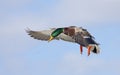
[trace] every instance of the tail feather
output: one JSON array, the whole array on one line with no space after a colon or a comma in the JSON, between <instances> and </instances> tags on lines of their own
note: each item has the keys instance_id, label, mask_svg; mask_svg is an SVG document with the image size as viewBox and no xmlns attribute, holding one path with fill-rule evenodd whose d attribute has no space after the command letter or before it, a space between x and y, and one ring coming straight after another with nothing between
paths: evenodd
<instances>
[{"instance_id":1,"label":"tail feather","mask_svg":"<svg viewBox=\"0 0 120 75\"><path fill-rule=\"evenodd\" d=\"M91 49L92 52L97 54L100 53L100 49L98 45L94 44L96 45L92 45L93 47Z\"/></svg>"}]
</instances>

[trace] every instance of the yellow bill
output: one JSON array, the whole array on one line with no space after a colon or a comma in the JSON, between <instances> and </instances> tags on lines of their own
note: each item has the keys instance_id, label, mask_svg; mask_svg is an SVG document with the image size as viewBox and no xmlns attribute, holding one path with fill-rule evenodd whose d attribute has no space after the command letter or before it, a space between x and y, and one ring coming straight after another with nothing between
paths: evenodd
<instances>
[{"instance_id":1,"label":"yellow bill","mask_svg":"<svg viewBox=\"0 0 120 75\"><path fill-rule=\"evenodd\" d=\"M52 36L51 35L48 41L49 42L55 38Z\"/></svg>"}]
</instances>

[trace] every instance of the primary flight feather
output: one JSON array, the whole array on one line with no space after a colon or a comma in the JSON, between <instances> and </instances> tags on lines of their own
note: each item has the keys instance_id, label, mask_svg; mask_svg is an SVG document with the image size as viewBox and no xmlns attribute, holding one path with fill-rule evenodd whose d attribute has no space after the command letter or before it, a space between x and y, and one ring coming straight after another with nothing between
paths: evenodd
<instances>
[{"instance_id":1,"label":"primary flight feather","mask_svg":"<svg viewBox=\"0 0 120 75\"><path fill-rule=\"evenodd\" d=\"M90 55L90 51L92 51L94 53L98 53L100 52L99 45L99 44L95 42L94 37L85 29L81 27L71 26L68 27L54 28L49 29L51 30L36 31L35 31L28 29L26 31L30 36L36 39L50 42L50 41L55 39L58 40L60 39L65 41L70 42L76 43L80 45L80 51L82 55L83 49L83 47L86 47L88 50L88 56Z\"/></svg>"}]
</instances>

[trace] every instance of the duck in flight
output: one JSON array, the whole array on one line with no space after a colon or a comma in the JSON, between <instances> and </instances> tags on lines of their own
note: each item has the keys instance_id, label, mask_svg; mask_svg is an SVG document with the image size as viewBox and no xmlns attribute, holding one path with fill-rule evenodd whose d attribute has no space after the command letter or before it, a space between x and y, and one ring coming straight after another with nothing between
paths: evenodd
<instances>
[{"instance_id":1,"label":"duck in flight","mask_svg":"<svg viewBox=\"0 0 120 75\"><path fill-rule=\"evenodd\" d=\"M83 49L83 47L86 47L87 49L87 54L89 57L91 51L92 52L98 54L100 52L99 45L95 40L95 38L85 29L81 27L74 26L70 26L68 27L54 28L52 28L49 30L35 31L28 29L26 31L29 35L35 39L46 41L51 42L49 41L55 40L59 40L59 39L69 42L76 43L80 45L80 52L82 55Z\"/></svg>"}]
</instances>

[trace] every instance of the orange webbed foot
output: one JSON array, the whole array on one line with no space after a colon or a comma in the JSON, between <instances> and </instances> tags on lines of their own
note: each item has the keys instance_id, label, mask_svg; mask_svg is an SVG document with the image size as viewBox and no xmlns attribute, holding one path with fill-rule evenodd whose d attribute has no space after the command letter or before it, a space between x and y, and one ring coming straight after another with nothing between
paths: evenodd
<instances>
[{"instance_id":1,"label":"orange webbed foot","mask_svg":"<svg viewBox=\"0 0 120 75\"><path fill-rule=\"evenodd\" d=\"M92 47L93 46L88 46L88 57L90 54L90 50Z\"/></svg>"},{"instance_id":2,"label":"orange webbed foot","mask_svg":"<svg viewBox=\"0 0 120 75\"><path fill-rule=\"evenodd\" d=\"M83 50L83 48L80 44L80 54L82 54Z\"/></svg>"}]
</instances>

